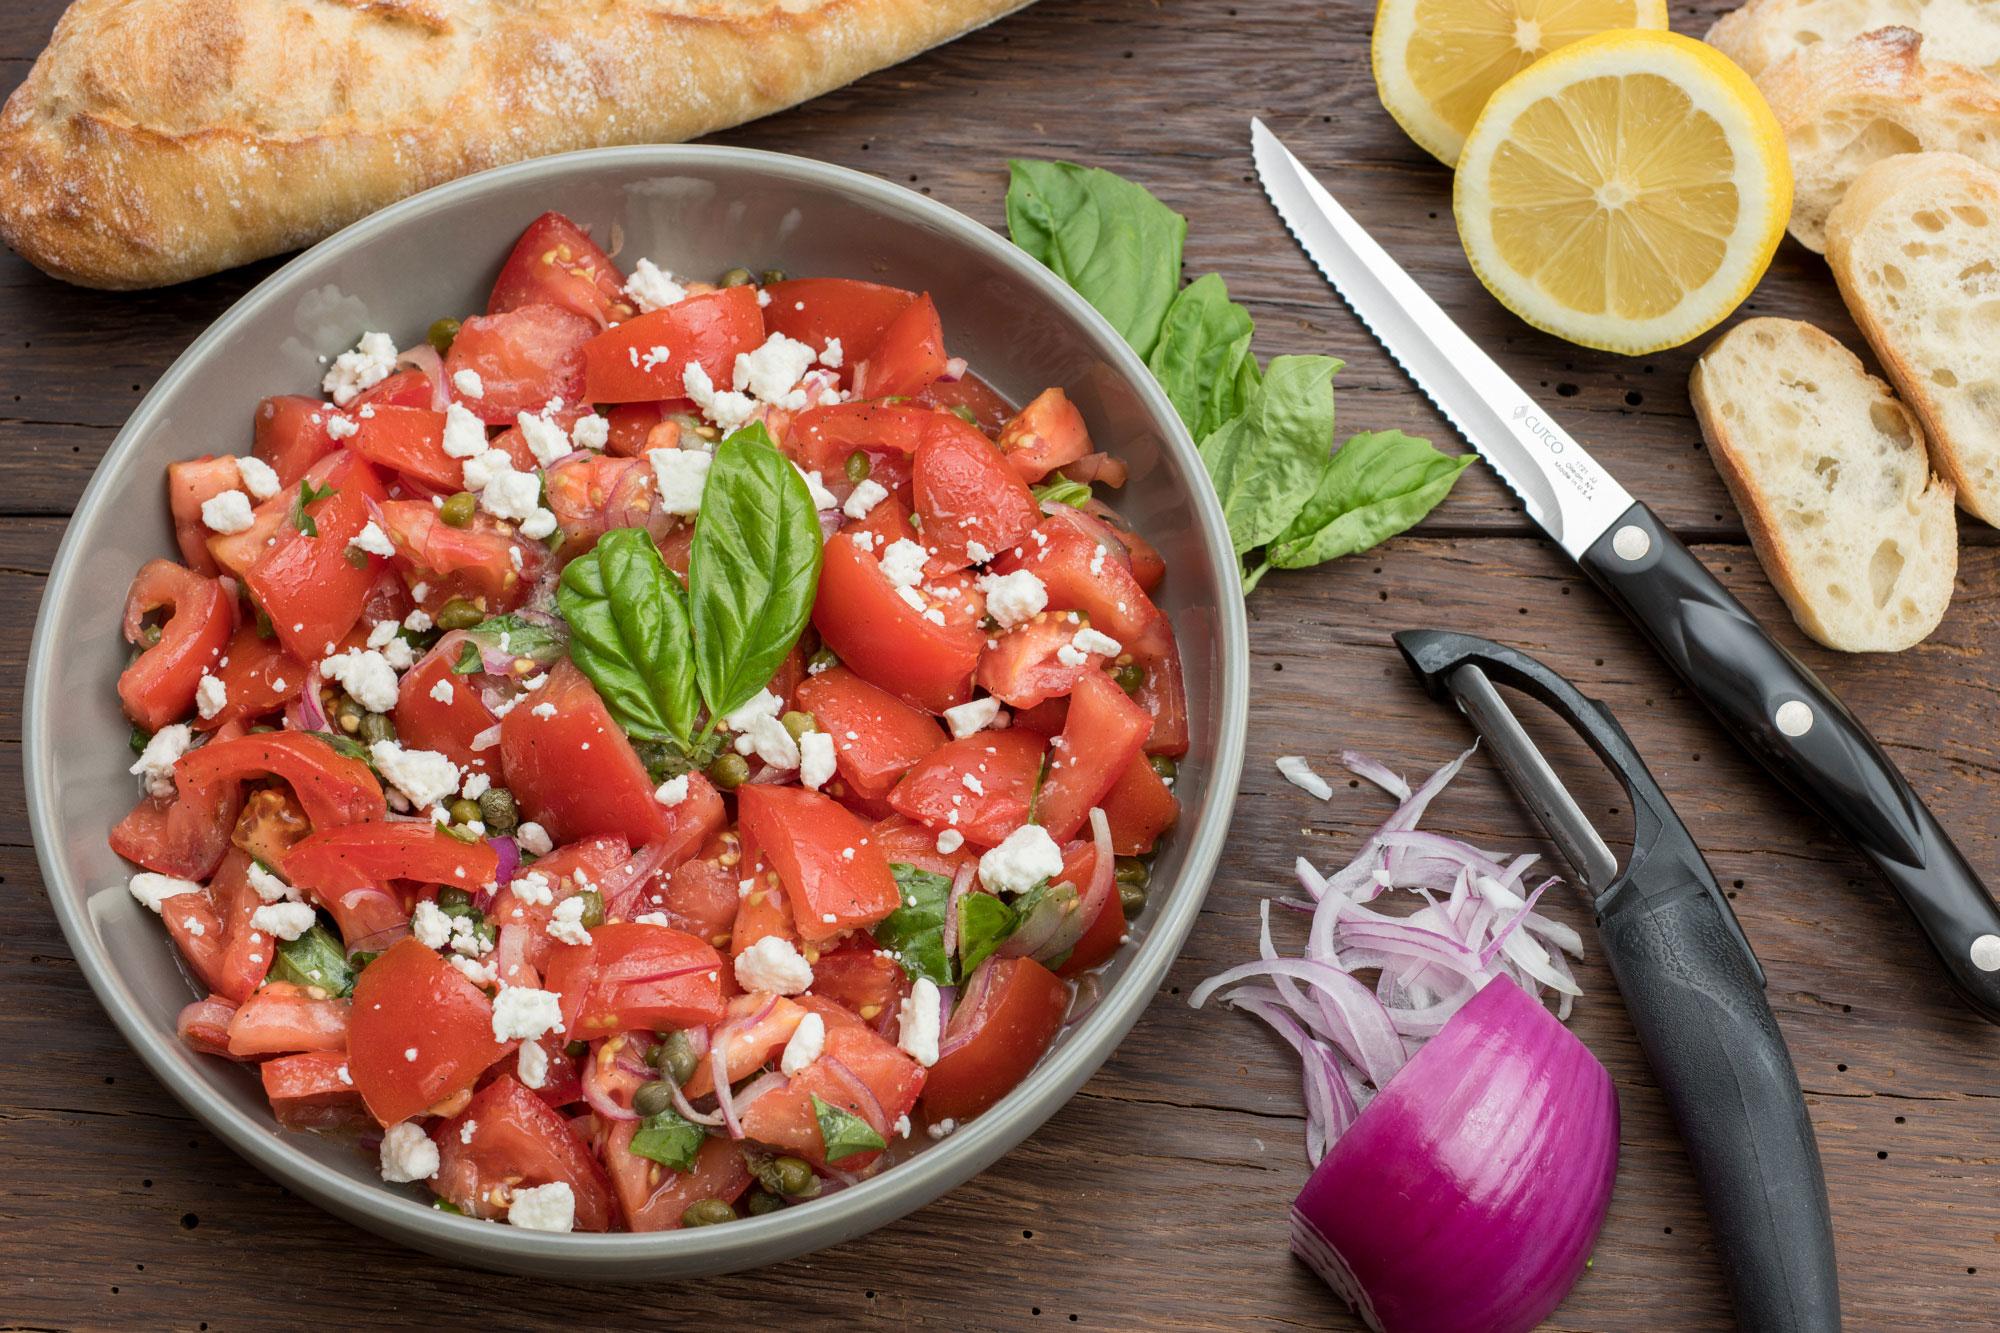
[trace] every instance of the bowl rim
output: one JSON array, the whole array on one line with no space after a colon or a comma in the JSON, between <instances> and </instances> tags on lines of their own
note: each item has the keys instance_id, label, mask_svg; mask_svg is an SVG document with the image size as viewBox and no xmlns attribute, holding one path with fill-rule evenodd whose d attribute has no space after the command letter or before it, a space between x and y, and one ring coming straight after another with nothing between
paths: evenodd
<instances>
[{"instance_id":1,"label":"bowl rim","mask_svg":"<svg viewBox=\"0 0 2000 1333\"><path fill-rule=\"evenodd\" d=\"M237 299L173 361L119 429L74 507L45 585L26 666L22 758L30 828L47 898L96 998L149 1070L203 1125L264 1173L350 1221L371 1219L403 1243L454 1250L476 1249L497 1263L577 1262L580 1276L593 1266L717 1257L717 1271L776 1261L854 1237L906 1215L974 1176L1039 1128L1101 1066L1146 1008L1185 941L1208 891L1231 818L1243 761L1248 689L1248 628L1225 518L1190 437L1163 390L1116 330L1046 267L976 220L917 192L853 169L782 153L714 145L638 145L577 151L499 167L438 185L365 217L297 255ZM83 555L82 519L94 518L114 477L155 431L164 406L196 368L229 344L244 324L312 273L393 237L406 220L543 177L635 169L747 170L779 182L840 192L874 210L929 225L1012 271L1037 294L1092 330L1107 360L1138 395L1193 484L1188 495L1217 586L1219 748L1211 760L1200 833L1188 844L1176 885L1130 963L1067 1042L985 1114L907 1161L809 1206L744 1219L729 1227L634 1233L544 1233L452 1215L316 1161L267 1119L260 1124L209 1086L182 1049L139 1020L141 1006L84 918L85 893L59 855L52 741L55 609L73 595Z\"/></svg>"}]
</instances>

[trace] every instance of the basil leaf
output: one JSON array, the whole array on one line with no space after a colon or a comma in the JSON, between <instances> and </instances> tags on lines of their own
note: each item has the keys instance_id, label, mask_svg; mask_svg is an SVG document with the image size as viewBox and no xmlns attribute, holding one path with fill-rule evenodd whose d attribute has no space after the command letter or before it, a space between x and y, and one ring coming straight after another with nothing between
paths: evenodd
<instances>
[{"instance_id":1,"label":"basil leaf","mask_svg":"<svg viewBox=\"0 0 2000 1333\"><path fill-rule=\"evenodd\" d=\"M337 998L351 995L355 973L339 940L321 925L315 924L294 940L279 941L270 974L273 979L304 986L316 986Z\"/></svg>"},{"instance_id":2,"label":"basil leaf","mask_svg":"<svg viewBox=\"0 0 2000 1333\"><path fill-rule=\"evenodd\" d=\"M1187 221L1141 187L1110 172L1059 161L1012 160L1006 205L1009 233L1015 243L1057 274L1100 312L1143 359L1160 339L1162 323L1178 289Z\"/></svg>"},{"instance_id":3,"label":"basil leaf","mask_svg":"<svg viewBox=\"0 0 2000 1333\"><path fill-rule=\"evenodd\" d=\"M307 512L307 507L336 494L336 489L330 486L316 488L310 481L302 480L291 508L290 520L293 526L308 537L318 537L318 529L314 517Z\"/></svg>"},{"instance_id":4,"label":"basil leaf","mask_svg":"<svg viewBox=\"0 0 2000 1333\"><path fill-rule=\"evenodd\" d=\"M687 599L677 578L667 569L649 534L642 528L620 528L605 534L591 551L571 562L563 572L557 593L558 606L571 629L570 657L597 688L614 719L631 735L642 739L689 741L697 712Z\"/></svg>"},{"instance_id":5,"label":"basil leaf","mask_svg":"<svg viewBox=\"0 0 2000 1333\"><path fill-rule=\"evenodd\" d=\"M941 987L954 984L953 965L943 946L943 934L952 882L951 878L904 863L892 863L890 867L901 905L873 927L872 934L877 946L895 954L900 965L911 978L927 977Z\"/></svg>"},{"instance_id":6,"label":"basil leaf","mask_svg":"<svg viewBox=\"0 0 2000 1333\"><path fill-rule=\"evenodd\" d=\"M1308 501L1325 469L1335 419L1331 379L1342 363L1324 356L1287 356L1274 358L1244 413L1201 441L1200 453L1213 481L1239 556L1279 536Z\"/></svg>"},{"instance_id":7,"label":"basil leaf","mask_svg":"<svg viewBox=\"0 0 2000 1333\"><path fill-rule=\"evenodd\" d=\"M516 614L510 613L487 618L466 632L481 649L501 652L516 658L527 658L543 669L551 666L565 654L568 642L559 624L530 620Z\"/></svg>"},{"instance_id":8,"label":"basil leaf","mask_svg":"<svg viewBox=\"0 0 2000 1333\"><path fill-rule=\"evenodd\" d=\"M702 1127L684 1118L674 1110L669 1109L645 1118L630 1140L629 1150L634 1154L659 1163L677 1172L684 1172L693 1168L698 1154L707 1136Z\"/></svg>"},{"instance_id":9,"label":"basil leaf","mask_svg":"<svg viewBox=\"0 0 2000 1333\"><path fill-rule=\"evenodd\" d=\"M451 673L464 675L478 673L483 670L484 658L479 646L470 640L462 643L457 658L450 667Z\"/></svg>"},{"instance_id":10,"label":"basil leaf","mask_svg":"<svg viewBox=\"0 0 2000 1333\"><path fill-rule=\"evenodd\" d=\"M811 1100L823 1141L825 1160L830 1163L861 1153L886 1149L886 1141L864 1119L813 1094Z\"/></svg>"},{"instance_id":11,"label":"basil leaf","mask_svg":"<svg viewBox=\"0 0 2000 1333\"><path fill-rule=\"evenodd\" d=\"M1024 914L994 894L977 891L968 893L960 900L957 945L961 975L968 978L1019 926ZM1022 906L1031 908L1042 886L1037 886L1021 898Z\"/></svg>"},{"instance_id":12,"label":"basil leaf","mask_svg":"<svg viewBox=\"0 0 2000 1333\"><path fill-rule=\"evenodd\" d=\"M808 623L824 554L822 530L805 479L773 443L761 424L752 424L721 442L709 471L689 560L695 675L712 718L729 714L767 684Z\"/></svg>"},{"instance_id":13,"label":"basil leaf","mask_svg":"<svg viewBox=\"0 0 2000 1333\"><path fill-rule=\"evenodd\" d=\"M374 766L369 748L352 738L336 732L314 731L306 733L325 743L343 757Z\"/></svg>"},{"instance_id":14,"label":"basil leaf","mask_svg":"<svg viewBox=\"0 0 2000 1333\"><path fill-rule=\"evenodd\" d=\"M1030 487L1037 501L1044 503L1054 502L1081 508L1092 498L1093 492L1089 485L1069 479L1057 471L1046 482Z\"/></svg>"},{"instance_id":15,"label":"basil leaf","mask_svg":"<svg viewBox=\"0 0 2000 1333\"><path fill-rule=\"evenodd\" d=\"M1333 456L1311 498L1265 553L1268 564L1280 568L1306 567L1366 549L1414 525L1445 497L1473 455L1451 456L1438 451L1426 440L1392 430L1357 434Z\"/></svg>"},{"instance_id":16,"label":"basil leaf","mask_svg":"<svg viewBox=\"0 0 2000 1333\"><path fill-rule=\"evenodd\" d=\"M1229 299L1223 278L1211 272L1182 290L1168 309L1160 337L1149 358L1149 366L1194 438L1200 441L1244 411L1261 378L1250 348L1254 324L1247 310Z\"/></svg>"}]
</instances>

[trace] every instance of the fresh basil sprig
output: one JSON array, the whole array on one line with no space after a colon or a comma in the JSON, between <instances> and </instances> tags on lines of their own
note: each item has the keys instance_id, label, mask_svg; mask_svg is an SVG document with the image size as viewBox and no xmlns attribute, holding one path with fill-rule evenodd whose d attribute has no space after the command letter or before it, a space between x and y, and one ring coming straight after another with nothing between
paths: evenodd
<instances>
[{"instance_id":1,"label":"fresh basil sprig","mask_svg":"<svg viewBox=\"0 0 2000 1333\"><path fill-rule=\"evenodd\" d=\"M811 1101L822 1136L825 1160L830 1163L864 1152L884 1150L887 1146L884 1138L869 1125L867 1121L847 1110L833 1105L813 1093Z\"/></svg>"},{"instance_id":2,"label":"fresh basil sprig","mask_svg":"<svg viewBox=\"0 0 2000 1333\"><path fill-rule=\"evenodd\" d=\"M571 562L564 570L557 593L558 605L571 630L570 656L594 685L614 718L631 735L645 740L691 742L696 717L695 670L686 593L661 557L649 533L643 528L620 528L604 534L591 551Z\"/></svg>"},{"instance_id":3,"label":"fresh basil sprig","mask_svg":"<svg viewBox=\"0 0 2000 1333\"><path fill-rule=\"evenodd\" d=\"M895 954L900 965L911 978L926 977L942 987L955 983L952 961L943 946L943 934L952 882L951 878L904 863L892 863L890 867L901 905L873 928L872 934L878 946Z\"/></svg>"},{"instance_id":4,"label":"fresh basil sprig","mask_svg":"<svg viewBox=\"0 0 2000 1333\"><path fill-rule=\"evenodd\" d=\"M1197 443L1229 523L1247 594L1270 568L1301 568L1362 550L1412 526L1441 501L1469 460L1442 454L1425 441L1393 431L1360 435L1334 453L1331 376L1340 363L1324 356L1278 357L1261 374L1250 345L1254 329L1248 310L1230 300L1223 280L1213 273L1175 291L1185 221L1141 187L1107 172L1066 163L1012 161L1007 206L1010 233L1017 244L1052 269L1095 306L1145 359ZM1176 267L1163 287L1160 264L1170 255Z\"/></svg>"},{"instance_id":5,"label":"fresh basil sprig","mask_svg":"<svg viewBox=\"0 0 2000 1333\"><path fill-rule=\"evenodd\" d=\"M739 707L766 685L805 627L811 611L821 568L823 539L818 516L805 480L758 422L734 433L719 445L707 477L690 557L689 598L694 639L694 674L713 721Z\"/></svg>"}]
</instances>

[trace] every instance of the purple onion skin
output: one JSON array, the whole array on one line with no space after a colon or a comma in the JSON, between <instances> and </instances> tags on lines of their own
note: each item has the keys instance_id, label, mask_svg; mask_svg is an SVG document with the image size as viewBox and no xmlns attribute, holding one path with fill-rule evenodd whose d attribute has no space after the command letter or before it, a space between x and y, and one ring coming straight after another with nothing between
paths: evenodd
<instances>
[{"instance_id":1,"label":"purple onion skin","mask_svg":"<svg viewBox=\"0 0 2000 1333\"><path fill-rule=\"evenodd\" d=\"M1328 1153L1293 1206L1293 1249L1383 1333L1526 1333L1552 1314L1581 1275L1608 1209L1618 1158L1619 1108L1610 1075L1589 1050L1542 1006L1506 977L1492 980L1395 1076Z\"/></svg>"}]
</instances>

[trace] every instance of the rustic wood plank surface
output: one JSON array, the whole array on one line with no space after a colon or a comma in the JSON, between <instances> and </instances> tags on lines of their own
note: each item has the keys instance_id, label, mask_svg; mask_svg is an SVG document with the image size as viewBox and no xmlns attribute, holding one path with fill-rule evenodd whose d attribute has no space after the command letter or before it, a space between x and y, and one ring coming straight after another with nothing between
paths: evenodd
<instances>
[{"instance_id":1,"label":"rustic wood plank surface","mask_svg":"<svg viewBox=\"0 0 2000 1333\"><path fill-rule=\"evenodd\" d=\"M1445 760L1468 739L1458 721L1418 695L1386 639L1394 628L1434 624L1488 634L1538 653L1617 709L1711 859L1762 957L1820 1138L1838 1232L1849 1326L1871 1330L1990 1326L2000 1319L2000 1104L1995 1033L1951 1000L1913 930L1861 863L1754 769L1479 468L1419 533L1322 571L1272 576L1251 601L1255 702L1237 829L1186 953L1127 1042L1068 1108L990 1172L919 1213L857 1242L773 1269L667 1290L593 1288L461 1272L377 1240L294 1198L227 1152L148 1077L95 1004L43 898L22 810L19 685L34 611L67 514L122 420L171 359L270 264L164 292L113 297L65 287L0 256L0 675L0 1004L9 1036L0 1062L0 1325L9 1328L528 1325L708 1316L734 1326L1359 1327L1284 1250L1285 1205L1306 1176L1296 1065L1248 1019L1188 1009L1181 997L1200 978L1253 952L1256 898L1283 884L1295 849L1339 861L1385 806L1348 786L1322 806L1281 782L1270 761L1302 746L1326 763L1351 744L1413 772ZM1259 353L1324 351L1346 358L1338 404L1345 429L1400 426L1457 442L1317 278L1250 183L1246 119L1266 117L1433 292L1640 495L1870 723L1976 864L2000 880L2000 666L1983 655L2000 630L2000 555L1989 529L1970 527L1953 611L1929 644L1896 658L1846 658L1814 648L1790 625L1756 565L1688 412L1684 385L1694 348L1631 361L1573 349L1514 322L1471 279L1449 220L1449 176L1404 138L1377 105L1366 58L1370 13L1358 0L1050 0L984 33L719 140L841 162L911 186L999 226L1007 155L1066 155L1130 174L1190 217L1189 273L1219 269L1259 319ZM1625 1115L1619 1188L1591 1270L1551 1323L1560 1329L1714 1329L1730 1324L1712 1245L1681 1151L1607 974L1590 963L1575 1028L1616 1075ZM1858 345L1821 262L1788 242L1748 309L1811 318ZM1477 765L1437 812L1440 824L1493 844L1530 845L1523 816L1491 771ZM60 10L59 0L16 0L0 8L0 91L22 79ZM1675 27L1699 35L1724 3L1674 6Z\"/></svg>"}]
</instances>

